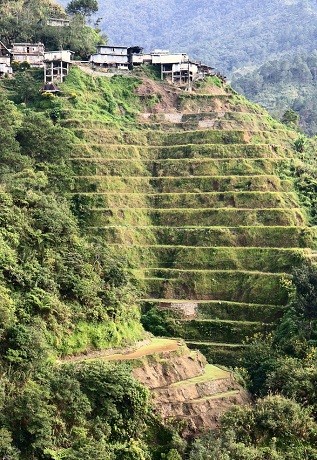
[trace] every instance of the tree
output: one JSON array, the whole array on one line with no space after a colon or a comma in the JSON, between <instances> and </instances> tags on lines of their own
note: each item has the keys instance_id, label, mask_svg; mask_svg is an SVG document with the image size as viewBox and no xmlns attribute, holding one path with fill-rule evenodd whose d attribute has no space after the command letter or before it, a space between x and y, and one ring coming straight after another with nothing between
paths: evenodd
<instances>
[{"instance_id":1,"label":"tree","mask_svg":"<svg viewBox=\"0 0 317 460\"><path fill-rule=\"evenodd\" d=\"M282 119L282 122L289 126L293 127L297 127L299 123L299 115L294 110L290 109L284 112Z\"/></svg>"},{"instance_id":2,"label":"tree","mask_svg":"<svg viewBox=\"0 0 317 460\"><path fill-rule=\"evenodd\" d=\"M304 136L299 136L294 142L294 147L297 152L302 153L304 152L305 148L306 140Z\"/></svg>"},{"instance_id":3,"label":"tree","mask_svg":"<svg viewBox=\"0 0 317 460\"><path fill-rule=\"evenodd\" d=\"M99 8L97 0L71 0L71 2L67 5L66 10L67 13L72 15L79 14L83 16L89 17L97 12Z\"/></svg>"},{"instance_id":4,"label":"tree","mask_svg":"<svg viewBox=\"0 0 317 460\"><path fill-rule=\"evenodd\" d=\"M196 441L189 456L190 460L291 460L316 459L317 452L316 447L316 424L310 415L310 411L303 408L293 401L277 395L258 400L254 406L246 407L235 406L225 414L222 419L219 433L211 433Z\"/></svg>"}]
</instances>

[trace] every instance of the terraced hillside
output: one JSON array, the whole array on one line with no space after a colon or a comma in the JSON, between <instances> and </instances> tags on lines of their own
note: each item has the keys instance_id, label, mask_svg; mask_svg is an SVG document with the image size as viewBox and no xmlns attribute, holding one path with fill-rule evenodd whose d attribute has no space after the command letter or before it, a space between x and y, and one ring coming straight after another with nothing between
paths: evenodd
<instances>
[{"instance_id":1,"label":"terraced hillside","mask_svg":"<svg viewBox=\"0 0 317 460\"><path fill-rule=\"evenodd\" d=\"M291 147L295 135L273 120L261 109L249 103L229 89L205 83L201 89L193 93L180 92L166 85L144 81L138 93L143 110L137 122L118 127L101 118L93 119L87 106L86 117L74 111L65 124L73 128L77 136L73 161L76 177L75 205L82 210L83 224L90 228L91 234L105 238L123 256L127 257L131 267L144 286L144 294L140 302L147 312L153 307L159 308L167 323L160 330L173 336L184 338L189 346L203 351L209 360L234 365L245 339L257 332L270 330L285 308L288 298L286 283L292 268L311 255L314 239L313 231L295 193L291 175L296 156ZM146 315L145 323L150 324L151 312Z\"/></svg>"}]
</instances>

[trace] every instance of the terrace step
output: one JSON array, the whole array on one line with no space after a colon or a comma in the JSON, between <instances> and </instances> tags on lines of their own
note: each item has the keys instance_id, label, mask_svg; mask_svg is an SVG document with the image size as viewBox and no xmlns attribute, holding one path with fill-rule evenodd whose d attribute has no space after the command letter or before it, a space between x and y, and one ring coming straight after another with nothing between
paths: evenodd
<instances>
[{"instance_id":1,"label":"terrace step","mask_svg":"<svg viewBox=\"0 0 317 460\"><path fill-rule=\"evenodd\" d=\"M196 319L189 320L175 319L173 322L169 323L168 330L170 336L174 336L180 337L186 341L201 341L215 343L242 343L248 339L259 333L266 334L272 331L273 325L268 323L245 321L226 320L210 319L206 320Z\"/></svg>"},{"instance_id":2,"label":"terrace step","mask_svg":"<svg viewBox=\"0 0 317 460\"><path fill-rule=\"evenodd\" d=\"M121 253L129 256L131 261L136 261L136 266L144 269L148 268L153 270L159 260L160 268L156 268L159 272L166 269L181 270L191 270L198 271L202 269L210 270L214 269L219 270L246 270L266 272L290 272L295 267L302 263L310 257L310 251L302 249L269 248L213 247L197 247L173 246L163 247L154 245L150 247L134 246L122 246L114 245L121 249Z\"/></svg>"},{"instance_id":3,"label":"terrace step","mask_svg":"<svg viewBox=\"0 0 317 460\"><path fill-rule=\"evenodd\" d=\"M122 161L111 161L104 163L90 164L91 172L93 176L108 175L118 177L138 177L142 176L152 178L173 177L177 174L182 177L198 177L226 175L235 176L274 174L282 163L286 164L286 160L282 158L264 158L258 158L244 159L240 158L220 159L195 159L167 161L153 160L149 162L133 161L126 160ZM81 177L82 173L86 174L88 166L85 164L78 164L75 168L76 175Z\"/></svg>"},{"instance_id":4,"label":"terrace step","mask_svg":"<svg viewBox=\"0 0 317 460\"><path fill-rule=\"evenodd\" d=\"M160 131L147 131L147 137L149 145L179 145L194 144L217 143L221 144L242 143L269 143L272 139L272 131L257 129L246 130L240 129L218 129L207 129L205 130L193 130L168 132ZM275 136L277 132L281 136L289 134L286 129L278 129L273 131Z\"/></svg>"},{"instance_id":5,"label":"terrace step","mask_svg":"<svg viewBox=\"0 0 317 460\"><path fill-rule=\"evenodd\" d=\"M247 345L239 343L219 343L199 341L186 341L187 346L191 349L198 349L207 359L211 363L221 363L226 366L233 367L233 368L242 366L240 362L243 352L247 346Z\"/></svg>"},{"instance_id":6,"label":"terrace step","mask_svg":"<svg viewBox=\"0 0 317 460\"><path fill-rule=\"evenodd\" d=\"M179 356L166 353L157 356L151 360L144 360L133 371L133 376L151 390L155 407L164 420L171 418L185 421L183 435L190 435L199 433L203 429L214 428L218 425L221 414L235 403L248 404L250 400L249 396L241 386L236 381L233 373L215 366L207 364L202 354L196 351Z\"/></svg>"},{"instance_id":7,"label":"terrace step","mask_svg":"<svg viewBox=\"0 0 317 460\"><path fill-rule=\"evenodd\" d=\"M92 208L88 211L94 216L94 222L98 223L98 226L114 225L123 222L127 225L135 226L141 223L140 218L145 215L153 222L160 226L179 227L181 222L184 226L193 225L198 222L203 226L209 225L223 227L231 224L234 226L244 225L261 226L293 226L297 225L302 226L306 220L300 208L267 208L263 209L231 208L203 208L189 209L179 208L163 209L135 208L129 209L129 207L113 208L101 208Z\"/></svg>"},{"instance_id":8,"label":"terrace step","mask_svg":"<svg viewBox=\"0 0 317 460\"><path fill-rule=\"evenodd\" d=\"M161 245L172 246L176 245L183 246L188 246L209 247L213 246L228 247L244 247L307 248L312 247L316 238L316 230L312 228L293 226L286 227L276 226L269 227L265 226L216 227L210 226L203 226L199 227L195 226L174 227L162 226L137 226L116 225L105 227L89 227L90 232L104 236L110 243L125 244L138 244L151 245L159 241ZM131 233L135 236L131 240Z\"/></svg>"},{"instance_id":9,"label":"terrace step","mask_svg":"<svg viewBox=\"0 0 317 460\"><path fill-rule=\"evenodd\" d=\"M210 319L225 320L248 321L255 322L272 323L276 321L281 317L285 310L284 306L235 302L221 301L217 300L211 301L184 300L152 299L144 299L140 301L142 306L147 310L152 307L156 307L160 310L170 312L171 316L176 316L176 318L199 319Z\"/></svg>"},{"instance_id":10,"label":"terrace step","mask_svg":"<svg viewBox=\"0 0 317 460\"><path fill-rule=\"evenodd\" d=\"M157 271L155 276L150 276L144 277L144 274L135 272L143 282L146 290L147 297L152 298L183 299L185 298L194 300L211 300L231 302L252 303L256 303L274 305L286 305L288 300L288 290L283 286L282 281L288 276L285 274L271 273L267 273L237 270L224 270L186 271L170 271L161 277ZM165 273L161 270L162 275Z\"/></svg>"},{"instance_id":11,"label":"terrace step","mask_svg":"<svg viewBox=\"0 0 317 460\"><path fill-rule=\"evenodd\" d=\"M194 158L198 159L209 158L263 158L261 157L272 158L281 157L288 158L288 153L286 149L270 144L229 144L225 145L217 144L201 144L173 145L169 145L161 147L144 145L118 144L103 144L91 142L87 143L82 142L73 144L74 157L73 161L102 162L119 159L148 161L159 160L166 160L168 161ZM83 155L85 151L88 155Z\"/></svg>"},{"instance_id":12,"label":"terrace step","mask_svg":"<svg viewBox=\"0 0 317 460\"><path fill-rule=\"evenodd\" d=\"M186 177L172 176L159 177L137 176L108 176L88 174L90 175L75 176L77 191L94 191L99 190L125 192L139 192L156 191L165 193L170 192L209 192L216 191L220 192L231 191L292 191L292 185L290 181L286 180L281 181L277 176L268 174L246 175L231 175L193 176Z\"/></svg>"},{"instance_id":13,"label":"terrace step","mask_svg":"<svg viewBox=\"0 0 317 460\"><path fill-rule=\"evenodd\" d=\"M232 391L239 392L239 386L235 380L232 377L231 373L211 364L207 364L202 375L178 382L162 388L154 388L154 398L165 397L165 402L164 403L165 407L174 403L189 402L197 404L202 397L207 399L216 397Z\"/></svg>"},{"instance_id":14,"label":"terrace step","mask_svg":"<svg viewBox=\"0 0 317 460\"><path fill-rule=\"evenodd\" d=\"M265 208L278 208L282 207L291 208L298 208L298 199L296 193L286 192L257 192L253 191L239 192L170 192L163 193L153 192L142 193L134 192L134 193L95 191L89 192L77 192L72 196L83 196L87 198L86 202L87 206L97 204L102 207L117 208L121 208L125 206L129 208L140 208L141 205L146 208L152 209L159 208L169 209L182 208L191 209L212 208L240 208L244 209Z\"/></svg>"},{"instance_id":15,"label":"terrace step","mask_svg":"<svg viewBox=\"0 0 317 460\"><path fill-rule=\"evenodd\" d=\"M74 134L81 139L96 141L96 139L100 139L100 143L108 142L111 143L119 143L135 145L151 145L161 147L168 145L176 145L199 144L211 143L218 144L235 144L239 143L243 144L250 143L270 143L278 132L281 138L284 134L286 138L289 134L287 131L282 129L272 131L256 130L255 129L246 131L241 129L229 130L207 130L179 131L170 132L154 130L145 130L124 132L111 129L99 128L86 128L80 127L73 129Z\"/></svg>"},{"instance_id":16,"label":"terrace step","mask_svg":"<svg viewBox=\"0 0 317 460\"><path fill-rule=\"evenodd\" d=\"M209 112L189 114L174 113L166 114L154 114L154 119L151 113L144 116L140 115L140 123L134 123L133 128L165 131L184 131L202 129L215 129L217 130L222 129L226 130L230 129L234 130L243 128L247 130L257 129L262 130L267 130L267 121L266 117L257 115L252 115L241 112L225 112ZM111 127L112 123L98 118L90 118L86 119L74 117L60 120L59 124L64 127L73 128L95 128L102 129ZM278 122L275 127L279 127Z\"/></svg>"}]
</instances>

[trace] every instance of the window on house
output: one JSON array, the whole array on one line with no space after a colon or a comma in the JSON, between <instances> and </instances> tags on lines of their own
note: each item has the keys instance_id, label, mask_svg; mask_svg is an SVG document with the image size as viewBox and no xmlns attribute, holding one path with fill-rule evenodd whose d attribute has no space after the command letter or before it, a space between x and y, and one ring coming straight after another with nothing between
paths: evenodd
<instances>
[{"instance_id":1,"label":"window on house","mask_svg":"<svg viewBox=\"0 0 317 460\"><path fill-rule=\"evenodd\" d=\"M26 50L27 52L28 54L30 52L30 48L28 46Z\"/></svg>"}]
</instances>

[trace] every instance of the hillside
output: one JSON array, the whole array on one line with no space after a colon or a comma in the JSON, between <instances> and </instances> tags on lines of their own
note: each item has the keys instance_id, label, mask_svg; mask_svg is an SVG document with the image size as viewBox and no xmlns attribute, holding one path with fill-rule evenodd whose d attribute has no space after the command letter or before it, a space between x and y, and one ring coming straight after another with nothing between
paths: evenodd
<instances>
[{"instance_id":1,"label":"hillside","mask_svg":"<svg viewBox=\"0 0 317 460\"><path fill-rule=\"evenodd\" d=\"M184 0L145 0L129 0L118 3L107 0L100 0L100 9L98 16L102 17L101 27L112 43L140 45L149 50L156 48L165 48L178 51L187 51L192 56L228 73L235 69L262 63L287 52L313 51L315 47L317 6L315 0L270 0L263 2L251 0L232 0L228 1L212 0L196 0L192 1ZM68 0L59 0L64 6Z\"/></svg>"},{"instance_id":2,"label":"hillside","mask_svg":"<svg viewBox=\"0 0 317 460\"><path fill-rule=\"evenodd\" d=\"M96 460L179 460L189 455L188 447L182 438L219 425L222 413L235 405L249 403L249 397L231 373L214 365L244 366L250 376L248 384L254 394L266 394L255 374L261 368L261 383L268 377L277 389L281 380L274 381L275 360L282 359L273 346L249 342L255 332L271 338L278 333L292 347L302 370L309 368L315 340L313 304L313 275L302 275L314 267L316 210L314 157L299 143L298 134L270 117L262 108L255 106L214 77L199 83L191 94L137 71L134 75L97 78L87 66L73 67L59 96L39 92L41 76L35 71L17 71L14 80L1 80L1 123L2 249L0 286L2 319L0 341L2 409L0 453L16 460L43 459ZM295 430L300 449L313 445L314 422L298 396L295 402L282 397L264 402L263 413L280 417L280 405L297 412L313 430L304 436ZM291 321L292 333L279 333L280 321L290 324L297 290L304 293L309 289L309 302L299 301L300 312ZM152 339L140 325L140 309L144 327L158 336L167 335L178 340ZM149 392L133 376L150 389L157 412L153 413ZM190 351L180 337L192 348L199 348L210 361L194 350ZM240 408L246 417L258 409ZM295 321L304 337L296 335ZM285 441L278 450L289 448ZM276 412L268 407L275 402ZM228 422L234 434L234 423ZM253 351L260 346L263 353ZM292 278L295 268L299 274Z\"/></svg>"},{"instance_id":3,"label":"hillside","mask_svg":"<svg viewBox=\"0 0 317 460\"><path fill-rule=\"evenodd\" d=\"M252 105L215 79L202 85L196 93L188 94L171 90L164 84L145 79L136 91L140 96L136 123L132 119L123 131L112 127L94 110L94 120L87 109L71 111L71 118L61 123L73 129L79 139L72 162L76 172L75 203L87 212L82 214L82 220L89 233L108 242L109 246L127 259L135 275L143 283L144 295L139 301L145 306L144 324L152 331L184 338L190 346L201 348L210 359L220 363L234 364L245 339L260 331L270 331L283 312L288 301L288 293L283 284L295 266L310 258L314 242L314 234L296 191L301 192L295 172L303 166L291 149L298 135L272 119L260 108ZM98 93L103 87L97 87L89 96L99 105ZM130 117L130 107L123 100L121 109ZM75 87L89 81L81 78L72 82Z\"/></svg>"}]
</instances>

